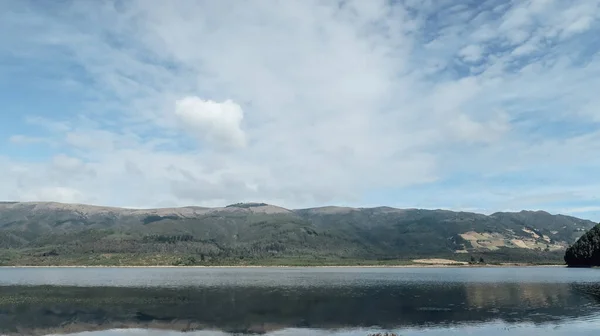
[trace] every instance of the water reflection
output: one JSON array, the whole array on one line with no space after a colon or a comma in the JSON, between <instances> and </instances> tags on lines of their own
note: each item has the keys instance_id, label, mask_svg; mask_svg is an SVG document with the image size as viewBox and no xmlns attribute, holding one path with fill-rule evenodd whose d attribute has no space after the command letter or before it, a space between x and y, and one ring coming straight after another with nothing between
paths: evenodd
<instances>
[{"instance_id":1,"label":"water reflection","mask_svg":"<svg viewBox=\"0 0 600 336\"><path fill-rule=\"evenodd\" d=\"M36 335L122 328L161 329L179 331L202 330L217 330L229 333L260 333L275 332L287 335L296 329L317 331L336 330L342 335L344 330L366 330L374 327L388 330L405 329L430 330L425 328L448 326L476 325L483 323L529 323L533 325L544 323L559 323L597 316L600 302L599 285L534 283L440 283L411 283L364 285L333 287L287 287L241 286L167 288L88 287L56 286L0 286L0 334L19 334Z\"/></svg>"}]
</instances>

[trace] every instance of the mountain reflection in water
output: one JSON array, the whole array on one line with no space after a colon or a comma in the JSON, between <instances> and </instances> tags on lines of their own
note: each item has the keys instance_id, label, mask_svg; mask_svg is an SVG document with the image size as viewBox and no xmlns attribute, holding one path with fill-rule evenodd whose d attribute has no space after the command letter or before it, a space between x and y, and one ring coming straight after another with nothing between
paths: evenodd
<instances>
[{"instance_id":1,"label":"mountain reflection in water","mask_svg":"<svg viewBox=\"0 0 600 336\"><path fill-rule=\"evenodd\" d=\"M285 330L285 335L301 335L292 331L298 328L314 330L314 335L321 335L322 331L377 327L386 330L405 328L420 329L430 327L476 325L482 323L505 323L509 326L514 323L553 324L595 317L600 309L599 302L600 285L557 283L416 283L406 283L331 287L224 286L218 287L152 288L50 286L0 286L0 334L17 334L38 335L124 328L159 329L177 331L204 330L217 330L204 335L218 335L222 332L231 333L263 333ZM141 335L135 329L126 334ZM111 332L102 332L107 335L118 335ZM146 332L153 335L167 334Z\"/></svg>"}]
</instances>

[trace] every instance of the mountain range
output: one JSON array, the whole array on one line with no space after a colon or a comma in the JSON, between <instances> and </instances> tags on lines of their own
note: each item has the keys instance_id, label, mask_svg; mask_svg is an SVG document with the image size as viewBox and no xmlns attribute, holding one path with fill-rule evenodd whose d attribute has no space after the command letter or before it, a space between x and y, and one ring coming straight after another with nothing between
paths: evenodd
<instances>
[{"instance_id":1,"label":"mountain range","mask_svg":"<svg viewBox=\"0 0 600 336\"><path fill-rule=\"evenodd\" d=\"M402 209L387 207L363 208L336 207L332 206L293 210L263 203L240 203L218 208L192 207L154 209L131 209L48 202L0 202L0 265L160 265L275 264L346 264L408 261L421 258L447 258L460 261L486 260L490 262L560 262L565 249L596 224L592 221L540 211L498 212L490 215L442 210Z\"/></svg>"}]
</instances>

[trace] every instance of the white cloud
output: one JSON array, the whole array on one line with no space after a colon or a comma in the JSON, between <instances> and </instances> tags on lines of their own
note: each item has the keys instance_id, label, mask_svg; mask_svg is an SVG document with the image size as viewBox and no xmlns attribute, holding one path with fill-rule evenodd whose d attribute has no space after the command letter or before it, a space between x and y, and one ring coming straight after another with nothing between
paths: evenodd
<instances>
[{"instance_id":1,"label":"white cloud","mask_svg":"<svg viewBox=\"0 0 600 336\"><path fill-rule=\"evenodd\" d=\"M48 139L41 137L36 137L21 135L13 135L9 137L9 142L16 144L25 145L32 144L49 143Z\"/></svg>"},{"instance_id":2,"label":"white cloud","mask_svg":"<svg viewBox=\"0 0 600 336\"><path fill-rule=\"evenodd\" d=\"M115 148L115 146L112 133L103 130L85 129L68 132L65 135L64 140L67 145L84 150L111 150Z\"/></svg>"},{"instance_id":3,"label":"white cloud","mask_svg":"<svg viewBox=\"0 0 600 336\"><path fill-rule=\"evenodd\" d=\"M568 25L564 30L563 33L563 37L567 37L572 34L575 34L583 32L589 29L591 26L593 22L594 18L590 16L584 16L578 18L573 22Z\"/></svg>"},{"instance_id":4,"label":"white cloud","mask_svg":"<svg viewBox=\"0 0 600 336\"><path fill-rule=\"evenodd\" d=\"M545 164L556 168L556 189L569 189L563 172L586 165L600 165L593 152L600 146L597 130L599 98L594 88L600 86L600 63L597 46L585 39L598 31L598 0L581 2L541 1L503 2L492 8L485 2L478 7L446 6L439 2L346 1L341 7L329 2L292 0L274 3L247 1L232 7L222 2L76 2L47 8L16 1L3 4L17 9L3 12L0 29L20 33L0 35L0 55L12 55L18 64L10 74L44 87L46 94L18 102L29 111L21 130L15 125L12 142L31 144L6 153L0 165L0 198L51 196L39 188L67 188L78 202L138 206L230 203L249 200L270 201L292 207L335 203L360 204L385 193L389 205L436 206L424 197L405 205L402 192L420 187L444 198L429 197L446 206L456 201L457 208L504 208L510 197L492 194L503 187L496 182L480 186L491 194L473 198L447 186L464 174L481 179L517 172L532 180ZM49 150L24 136L37 133L55 146ZM592 175L590 185L600 184Z\"/></svg>"},{"instance_id":5,"label":"white cloud","mask_svg":"<svg viewBox=\"0 0 600 336\"><path fill-rule=\"evenodd\" d=\"M453 121L450 124L457 137L466 141L475 142L493 143L493 142L498 140L504 133L508 131L510 127L505 115L500 115L496 118L486 122L479 122L475 121L463 114L461 114Z\"/></svg>"},{"instance_id":6,"label":"white cloud","mask_svg":"<svg viewBox=\"0 0 600 336\"><path fill-rule=\"evenodd\" d=\"M600 3L596 1L590 1L588 2L582 2L563 11L558 19L561 21L560 31L561 38L567 38L573 35L584 32L591 28L595 21L600 18Z\"/></svg>"},{"instance_id":7,"label":"white cloud","mask_svg":"<svg viewBox=\"0 0 600 336\"><path fill-rule=\"evenodd\" d=\"M51 201L69 203L75 203L81 200L83 195L81 192L75 189L66 187L58 186L51 187L41 187L33 189L23 193L17 197L17 200L28 201Z\"/></svg>"},{"instance_id":8,"label":"white cloud","mask_svg":"<svg viewBox=\"0 0 600 336\"><path fill-rule=\"evenodd\" d=\"M518 57L527 55L532 53L538 50L538 41L535 39L530 39L530 40L520 45L514 49L513 50L511 54L514 56Z\"/></svg>"},{"instance_id":9,"label":"white cloud","mask_svg":"<svg viewBox=\"0 0 600 336\"><path fill-rule=\"evenodd\" d=\"M67 156L68 155L60 154L62 155L58 155L53 158L53 165L58 168L61 169L69 170L73 170L77 171L81 169L83 165L82 161L80 159Z\"/></svg>"},{"instance_id":10,"label":"white cloud","mask_svg":"<svg viewBox=\"0 0 600 336\"><path fill-rule=\"evenodd\" d=\"M184 128L188 129L195 136L220 145L235 147L244 147L246 143L245 135L241 128L241 123L244 117L242 109L239 105L230 100L220 103L208 100L208 102L197 97L185 97L176 102L175 114L180 120Z\"/></svg>"},{"instance_id":11,"label":"white cloud","mask_svg":"<svg viewBox=\"0 0 600 336\"><path fill-rule=\"evenodd\" d=\"M600 206L581 206L583 207L566 208L562 208L557 211L560 213L569 214L573 214L575 215L583 213L596 212L600 212Z\"/></svg>"},{"instance_id":12,"label":"white cloud","mask_svg":"<svg viewBox=\"0 0 600 336\"><path fill-rule=\"evenodd\" d=\"M465 61L470 62L476 62L480 60L482 58L484 50L483 49L480 45L472 45L474 44L466 46L460 50L459 54Z\"/></svg>"}]
</instances>

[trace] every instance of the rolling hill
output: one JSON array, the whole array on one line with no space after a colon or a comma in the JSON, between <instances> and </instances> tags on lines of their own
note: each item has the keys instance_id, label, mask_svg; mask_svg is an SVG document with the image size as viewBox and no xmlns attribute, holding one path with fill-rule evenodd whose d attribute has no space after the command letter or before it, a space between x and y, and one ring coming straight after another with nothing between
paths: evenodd
<instances>
[{"instance_id":1,"label":"rolling hill","mask_svg":"<svg viewBox=\"0 0 600 336\"><path fill-rule=\"evenodd\" d=\"M386 207L364 208L327 207L292 210L262 203L240 203L221 208L188 207L157 209L129 209L46 202L1 202L0 207L0 263L6 265L56 265L63 264L108 265L135 265L258 264L347 264L383 262L435 257L466 261L475 256L498 262L556 262L562 260L565 249L596 224L590 221L538 211L523 211L515 213L496 213L489 215L441 210L401 209Z\"/></svg>"}]
</instances>

